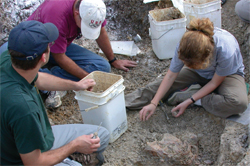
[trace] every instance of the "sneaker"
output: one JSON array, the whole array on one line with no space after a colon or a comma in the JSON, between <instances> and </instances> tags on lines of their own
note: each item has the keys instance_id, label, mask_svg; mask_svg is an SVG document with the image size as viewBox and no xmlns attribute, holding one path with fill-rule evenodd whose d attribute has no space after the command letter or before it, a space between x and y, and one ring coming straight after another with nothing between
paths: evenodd
<instances>
[{"instance_id":1,"label":"sneaker","mask_svg":"<svg viewBox=\"0 0 250 166\"><path fill-rule=\"evenodd\" d=\"M192 84L192 85L182 90L176 92L171 95L170 96L167 101L168 105L176 105L184 101L189 98L195 93L202 88L201 87L199 84Z\"/></svg>"},{"instance_id":2,"label":"sneaker","mask_svg":"<svg viewBox=\"0 0 250 166\"><path fill-rule=\"evenodd\" d=\"M67 91L56 91L56 92L62 99L67 93Z\"/></svg>"},{"instance_id":3,"label":"sneaker","mask_svg":"<svg viewBox=\"0 0 250 166\"><path fill-rule=\"evenodd\" d=\"M45 99L45 104L47 108L57 108L62 105L61 98L64 97L67 93L67 91L50 91L48 96L46 100Z\"/></svg>"},{"instance_id":4,"label":"sneaker","mask_svg":"<svg viewBox=\"0 0 250 166\"><path fill-rule=\"evenodd\" d=\"M103 165L104 161L104 157L102 153L97 153L96 160L97 158L99 162L95 165L97 166L99 166Z\"/></svg>"},{"instance_id":5,"label":"sneaker","mask_svg":"<svg viewBox=\"0 0 250 166\"><path fill-rule=\"evenodd\" d=\"M99 166L103 165L104 161L104 156L100 153L85 154L76 152L72 154L67 158L71 158L70 159L78 162L83 164L84 165Z\"/></svg>"}]
</instances>

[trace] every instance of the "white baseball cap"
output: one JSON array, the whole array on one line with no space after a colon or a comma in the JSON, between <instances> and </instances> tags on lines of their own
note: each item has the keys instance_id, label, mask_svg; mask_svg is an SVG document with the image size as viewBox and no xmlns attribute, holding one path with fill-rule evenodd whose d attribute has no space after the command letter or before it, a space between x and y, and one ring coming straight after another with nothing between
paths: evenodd
<instances>
[{"instance_id":1,"label":"white baseball cap","mask_svg":"<svg viewBox=\"0 0 250 166\"><path fill-rule=\"evenodd\" d=\"M80 4L79 10L81 19L81 32L84 37L90 39L96 39L99 37L102 24L104 22L106 15L106 6L102 0L82 0Z\"/></svg>"}]
</instances>

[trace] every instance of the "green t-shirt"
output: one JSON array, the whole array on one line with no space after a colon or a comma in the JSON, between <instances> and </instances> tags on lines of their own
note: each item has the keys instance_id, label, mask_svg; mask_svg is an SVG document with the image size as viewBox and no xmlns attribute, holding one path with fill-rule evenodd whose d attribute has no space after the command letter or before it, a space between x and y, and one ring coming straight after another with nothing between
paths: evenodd
<instances>
[{"instance_id":1,"label":"green t-shirt","mask_svg":"<svg viewBox=\"0 0 250 166\"><path fill-rule=\"evenodd\" d=\"M1 118L1 165L21 165L23 164L21 159L19 153L23 154L31 152L36 149L39 149L43 152L49 150L53 146L54 138L52 131L45 109L44 105L38 90L33 83L36 81L38 74L32 83L30 84L20 75L15 71L11 64L10 56L7 50L0 57L0 78Z\"/></svg>"}]
</instances>

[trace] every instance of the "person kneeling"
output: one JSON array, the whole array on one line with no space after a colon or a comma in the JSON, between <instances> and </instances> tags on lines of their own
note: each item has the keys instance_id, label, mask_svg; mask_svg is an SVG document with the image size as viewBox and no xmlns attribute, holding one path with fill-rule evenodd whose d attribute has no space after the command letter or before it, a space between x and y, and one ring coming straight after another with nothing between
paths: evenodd
<instances>
[{"instance_id":1,"label":"person kneeling","mask_svg":"<svg viewBox=\"0 0 250 166\"><path fill-rule=\"evenodd\" d=\"M8 41L8 49L1 54L0 67L0 74L1 78L0 83L1 105L1 165L54 165L64 161L70 155L76 152L87 154L95 153L96 151L100 166L103 163L104 159L102 154L109 142L109 133L106 128L100 127L97 138L92 138L94 133L99 126L83 124L72 124L51 126L42 100L38 89L47 90L81 90L86 89L91 90L95 83L93 79L80 80L76 82L59 78L46 73L38 72L40 68L49 61L50 43L56 40L59 34L58 30L54 24L50 23L43 23L36 21L26 21L21 23L11 30Z\"/></svg>"}]
</instances>

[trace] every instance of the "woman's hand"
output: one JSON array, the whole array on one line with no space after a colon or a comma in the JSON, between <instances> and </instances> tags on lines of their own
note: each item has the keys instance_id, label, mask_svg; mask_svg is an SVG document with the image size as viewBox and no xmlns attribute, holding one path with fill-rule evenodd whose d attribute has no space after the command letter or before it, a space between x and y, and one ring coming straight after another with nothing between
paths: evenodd
<instances>
[{"instance_id":1,"label":"woman's hand","mask_svg":"<svg viewBox=\"0 0 250 166\"><path fill-rule=\"evenodd\" d=\"M172 114L174 117L178 117L184 113L186 109L191 103L190 101L192 100L188 99L184 101L175 107L171 110Z\"/></svg>"},{"instance_id":2,"label":"woman's hand","mask_svg":"<svg viewBox=\"0 0 250 166\"><path fill-rule=\"evenodd\" d=\"M156 110L156 106L154 104L150 104L148 105L143 107L141 111L139 112L140 116L140 120L143 121L145 121L149 119L155 111Z\"/></svg>"}]
</instances>

